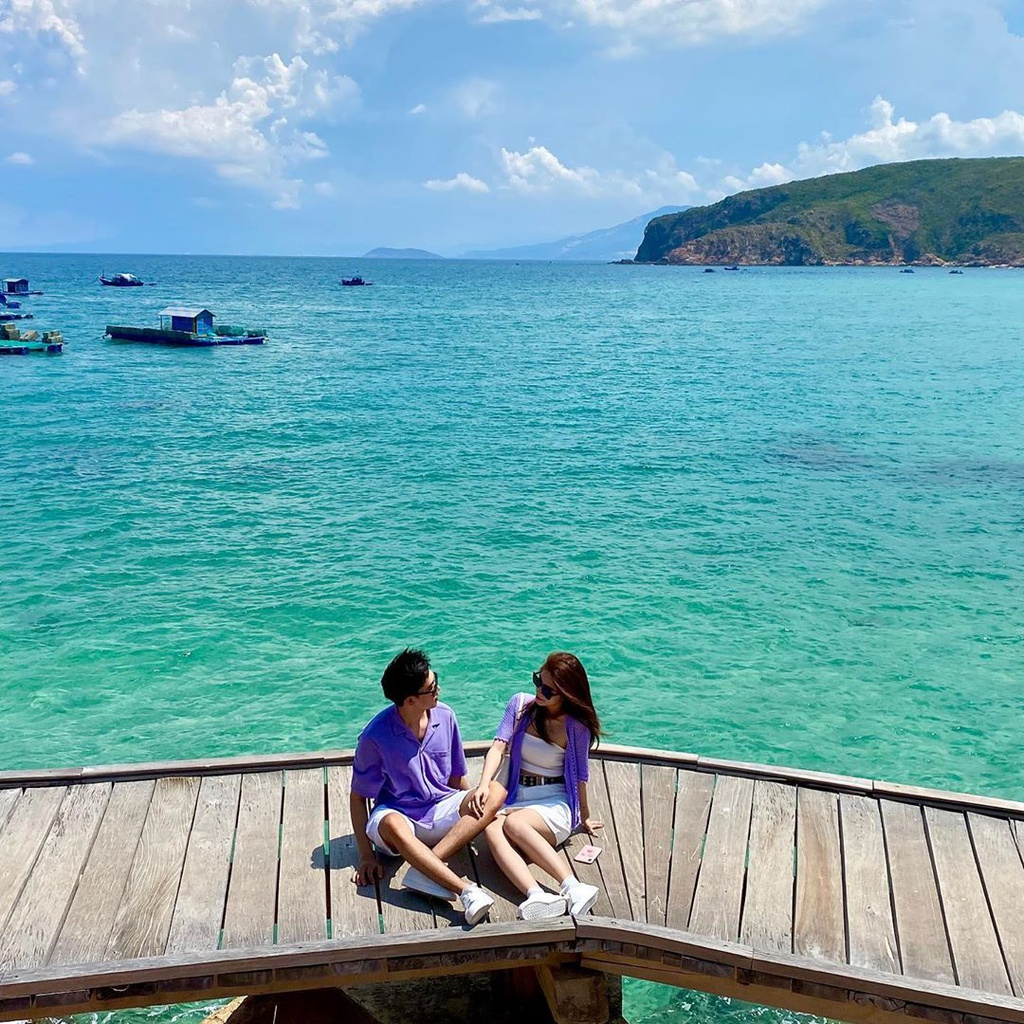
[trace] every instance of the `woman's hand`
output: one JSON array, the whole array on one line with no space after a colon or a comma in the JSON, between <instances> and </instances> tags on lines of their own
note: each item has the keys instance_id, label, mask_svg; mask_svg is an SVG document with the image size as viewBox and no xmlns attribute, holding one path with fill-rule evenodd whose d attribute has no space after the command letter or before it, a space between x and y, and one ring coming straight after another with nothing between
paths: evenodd
<instances>
[{"instance_id":1,"label":"woman's hand","mask_svg":"<svg viewBox=\"0 0 1024 1024\"><path fill-rule=\"evenodd\" d=\"M595 835L598 830L603 829L603 822L602 822L588 816L583 819L583 826L586 832L590 835Z\"/></svg>"},{"instance_id":2,"label":"woman's hand","mask_svg":"<svg viewBox=\"0 0 1024 1024\"><path fill-rule=\"evenodd\" d=\"M372 855L368 858L362 858L353 873L352 882L358 886L370 885L383 877L383 867L376 856Z\"/></svg>"},{"instance_id":3,"label":"woman's hand","mask_svg":"<svg viewBox=\"0 0 1024 1024\"><path fill-rule=\"evenodd\" d=\"M470 797L468 808L470 812L474 817L479 818L483 815L485 807L489 794L489 785L480 784L473 792Z\"/></svg>"}]
</instances>

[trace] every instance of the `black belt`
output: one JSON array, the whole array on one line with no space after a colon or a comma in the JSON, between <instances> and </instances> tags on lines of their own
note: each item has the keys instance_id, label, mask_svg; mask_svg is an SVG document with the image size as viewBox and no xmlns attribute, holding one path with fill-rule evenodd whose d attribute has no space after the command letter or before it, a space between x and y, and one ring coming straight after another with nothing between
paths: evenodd
<instances>
[{"instance_id":1,"label":"black belt","mask_svg":"<svg viewBox=\"0 0 1024 1024\"><path fill-rule=\"evenodd\" d=\"M548 777L521 772L520 777L520 785L526 787L560 784L564 784L565 779L564 775L553 777Z\"/></svg>"}]
</instances>

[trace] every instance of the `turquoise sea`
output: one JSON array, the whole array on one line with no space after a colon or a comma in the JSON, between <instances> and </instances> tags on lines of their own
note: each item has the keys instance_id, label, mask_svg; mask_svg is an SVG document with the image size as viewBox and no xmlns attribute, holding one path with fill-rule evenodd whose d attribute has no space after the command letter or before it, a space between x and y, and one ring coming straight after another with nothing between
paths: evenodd
<instances>
[{"instance_id":1,"label":"turquoise sea","mask_svg":"<svg viewBox=\"0 0 1024 1024\"><path fill-rule=\"evenodd\" d=\"M1024 272L990 270L760 269L702 274L701 269L559 264L210 257L0 256L0 277L27 276L45 295L24 300L36 327L64 329L64 356L0 359L0 659L1 769L352 746L362 724L381 705L381 668L406 643L426 645L468 737L489 736L505 699L555 647L576 651L589 670L609 740L1022 798L1020 743L1024 674ZM267 347L178 350L103 341L106 323L150 324L167 303L209 306L221 322L268 328ZM627 1000L632 1020L716 1019L736 1011L680 993L632 985ZM100 271L131 270L156 286L115 291L97 284ZM372 288L338 287L353 272L375 281Z\"/></svg>"}]
</instances>

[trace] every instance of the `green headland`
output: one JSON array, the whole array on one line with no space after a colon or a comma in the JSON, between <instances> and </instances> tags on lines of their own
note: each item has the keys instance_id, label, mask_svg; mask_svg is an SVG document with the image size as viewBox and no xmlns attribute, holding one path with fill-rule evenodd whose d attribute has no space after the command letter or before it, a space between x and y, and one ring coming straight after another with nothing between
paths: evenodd
<instances>
[{"instance_id":1,"label":"green headland","mask_svg":"<svg viewBox=\"0 0 1024 1024\"><path fill-rule=\"evenodd\" d=\"M721 264L776 265L901 265L1024 266L1024 157L927 160L876 166L850 173L835 174L739 193L711 205L657 218L649 222L635 262L692 265Z\"/></svg>"}]
</instances>

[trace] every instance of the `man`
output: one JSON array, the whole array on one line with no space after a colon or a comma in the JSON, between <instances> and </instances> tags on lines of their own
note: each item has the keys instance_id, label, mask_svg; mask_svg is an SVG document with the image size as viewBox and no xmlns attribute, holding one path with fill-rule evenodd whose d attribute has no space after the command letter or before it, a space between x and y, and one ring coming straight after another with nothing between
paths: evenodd
<instances>
[{"instance_id":1,"label":"man","mask_svg":"<svg viewBox=\"0 0 1024 1024\"><path fill-rule=\"evenodd\" d=\"M473 925L483 918L495 901L482 888L450 870L444 861L481 833L494 818L506 795L503 786L492 781L484 804L474 800L466 777L467 767L459 729L452 708L438 701L439 683L424 651L408 648L395 657L382 675L381 686L391 705L374 717L360 735L354 760L350 807L360 861L352 880L357 884L370 884L384 873L371 844L385 854L404 857L410 864L403 886L444 899L459 898L467 923ZM368 816L366 800L375 801Z\"/></svg>"}]
</instances>

